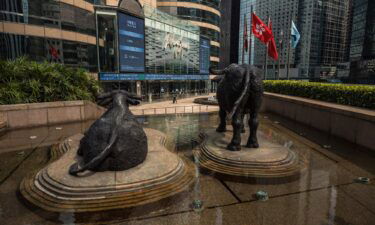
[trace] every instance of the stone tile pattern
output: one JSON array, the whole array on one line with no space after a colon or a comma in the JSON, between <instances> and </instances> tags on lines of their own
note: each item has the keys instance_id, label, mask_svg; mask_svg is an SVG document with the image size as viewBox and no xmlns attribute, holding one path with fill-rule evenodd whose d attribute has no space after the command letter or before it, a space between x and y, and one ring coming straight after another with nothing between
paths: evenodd
<instances>
[{"instance_id":1,"label":"stone tile pattern","mask_svg":"<svg viewBox=\"0 0 375 225\"><path fill-rule=\"evenodd\" d=\"M0 125L5 123L8 129L15 129L41 126L76 122L97 119L105 110L105 109L89 101L66 101L62 102L35 103L27 104L5 105L0 106Z\"/></svg>"},{"instance_id":2,"label":"stone tile pattern","mask_svg":"<svg viewBox=\"0 0 375 225\"><path fill-rule=\"evenodd\" d=\"M76 154L82 134L76 135L70 138L60 145L59 152L52 153L52 160L62 154L61 158L54 161L34 175L25 178L21 183L20 190L23 196L32 203L48 211L61 212L89 212L132 207L154 202L171 196L186 190L193 181L193 170L189 168L181 158L167 150L164 145L165 141L165 135L158 131L151 129L145 129L146 135L148 136L149 152L144 163L138 166L128 170L115 172L110 171L94 173L89 171L76 178L68 174L69 166L78 160Z\"/></svg>"},{"instance_id":3,"label":"stone tile pattern","mask_svg":"<svg viewBox=\"0 0 375 225\"><path fill-rule=\"evenodd\" d=\"M269 178L277 178L298 175L306 166L305 159L289 149L275 142L260 131L258 134L259 138L260 148L256 149L252 149L244 147L249 131L248 131L242 135L242 147L241 151L230 151L226 149L226 145L230 142L231 136L231 130L230 126L227 126L227 132L223 133L218 133L213 129L208 129L201 134L202 142L199 148L194 151L194 155L202 167L218 173L233 176Z\"/></svg>"}]
</instances>

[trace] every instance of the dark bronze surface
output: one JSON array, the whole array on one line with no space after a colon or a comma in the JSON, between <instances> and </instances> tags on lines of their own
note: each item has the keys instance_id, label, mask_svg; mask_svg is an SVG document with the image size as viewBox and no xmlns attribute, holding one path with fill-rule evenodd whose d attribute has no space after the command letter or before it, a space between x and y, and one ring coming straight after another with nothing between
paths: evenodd
<instances>
[{"instance_id":1,"label":"dark bronze surface","mask_svg":"<svg viewBox=\"0 0 375 225\"><path fill-rule=\"evenodd\" d=\"M223 70L215 70L210 68L210 73L218 75L224 75L218 84L217 93L217 97L220 109L219 113L220 117L220 123L217 129L217 132L226 132L226 119L231 119L234 132L233 133L233 137L227 148L228 150L237 151L241 149L240 142L241 144L241 132L243 132L244 128L243 122L245 113L251 115L248 122L250 129L250 135L246 147L251 148L258 148L259 146L256 134L259 123L258 120L258 113L261 105L263 93L263 82L260 74L257 68L246 64L240 65L232 64Z\"/></svg>"},{"instance_id":2,"label":"dark bronze surface","mask_svg":"<svg viewBox=\"0 0 375 225\"><path fill-rule=\"evenodd\" d=\"M137 121L127 106L130 104L135 105L139 104L139 98L123 90L103 94L98 97L98 104L110 107L107 111L89 128L81 142L77 154L83 158L82 162L73 164L70 168L69 173L75 175L86 170L97 171L120 171L132 168L142 163L145 159L148 151L147 142L147 137L142 127Z\"/></svg>"}]
</instances>

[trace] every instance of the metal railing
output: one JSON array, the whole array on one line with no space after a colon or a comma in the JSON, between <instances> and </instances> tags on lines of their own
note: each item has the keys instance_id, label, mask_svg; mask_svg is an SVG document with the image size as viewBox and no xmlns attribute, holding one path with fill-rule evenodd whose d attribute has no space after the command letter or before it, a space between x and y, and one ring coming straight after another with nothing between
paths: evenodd
<instances>
[{"instance_id":1,"label":"metal railing","mask_svg":"<svg viewBox=\"0 0 375 225\"><path fill-rule=\"evenodd\" d=\"M156 115L177 114L194 113L211 112L218 111L218 106L200 105L194 105L190 106L178 106L172 107L156 108L138 109L134 108L130 111L135 115Z\"/></svg>"}]
</instances>

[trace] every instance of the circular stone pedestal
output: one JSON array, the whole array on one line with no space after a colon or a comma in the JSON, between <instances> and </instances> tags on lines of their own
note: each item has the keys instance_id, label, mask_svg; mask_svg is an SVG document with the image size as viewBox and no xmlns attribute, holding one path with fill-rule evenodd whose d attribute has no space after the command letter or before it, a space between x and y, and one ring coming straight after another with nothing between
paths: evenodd
<instances>
[{"instance_id":1,"label":"circular stone pedestal","mask_svg":"<svg viewBox=\"0 0 375 225\"><path fill-rule=\"evenodd\" d=\"M195 150L194 153L195 158L199 161L200 166L210 170L224 175L250 177L267 178L276 178L293 176L297 174L305 167L305 163L300 159L296 153L278 143L268 140L264 136L261 131L258 131L258 140L260 147L256 149L244 147L247 141L249 134L248 129L246 133L242 134L242 147L240 151L230 151L225 148L230 142L233 134L231 127L227 126L228 131L224 133L219 133L214 129L210 129L201 134L202 142L199 149Z\"/></svg>"},{"instance_id":2,"label":"circular stone pedestal","mask_svg":"<svg viewBox=\"0 0 375 225\"><path fill-rule=\"evenodd\" d=\"M56 149L53 150L52 156L58 155L62 152L67 151L59 159L53 162L33 176L23 180L20 187L20 191L25 198L32 203L48 211L61 212L85 212L100 211L138 206L156 201L176 194L186 189L193 180L192 170L189 170L182 159L167 150L164 145L165 141L165 135L158 131L151 129L144 129L148 138L148 154L146 160L141 165L125 171L117 172L108 171L95 173L89 171L84 173L78 177L72 176L68 173L69 167L78 160L76 152L79 146L79 142L83 135L79 134L68 139Z\"/></svg>"}]
</instances>

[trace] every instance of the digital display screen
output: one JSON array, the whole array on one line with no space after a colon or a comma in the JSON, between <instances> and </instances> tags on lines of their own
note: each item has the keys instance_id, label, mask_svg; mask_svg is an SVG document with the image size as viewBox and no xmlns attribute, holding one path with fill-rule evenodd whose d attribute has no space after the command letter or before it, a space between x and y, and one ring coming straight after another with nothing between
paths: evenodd
<instances>
[{"instance_id":1,"label":"digital display screen","mask_svg":"<svg viewBox=\"0 0 375 225\"><path fill-rule=\"evenodd\" d=\"M131 16L121 13L118 14L119 26L119 45L120 67L120 72L145 72L145 45L144 24L144 20Z\"/></svg>"},{"instance_id":2,"label":"digital display screen","mask_svg":"<svg viewBox=\"0 0 375 225\"><path fill-rule=\"evenodd\" d=\"M209 80L209 75L191 75L171 74L132 74L112 73L99 73L99 80L104 81L119 81L124 80L122 81L129 80L179 80Z\"/></svg>"},{"instance_id":3,"label":"digital display screen","mask_svg":"<svg viewBox=\"0 0 375 225\"><path fill-rule=\"evenodd\" d=\"M200 64L200 74L209 74L210 58L210 40L202 37L200 37L200 52L199 56Z\"/></svg>"}]
</instances>

